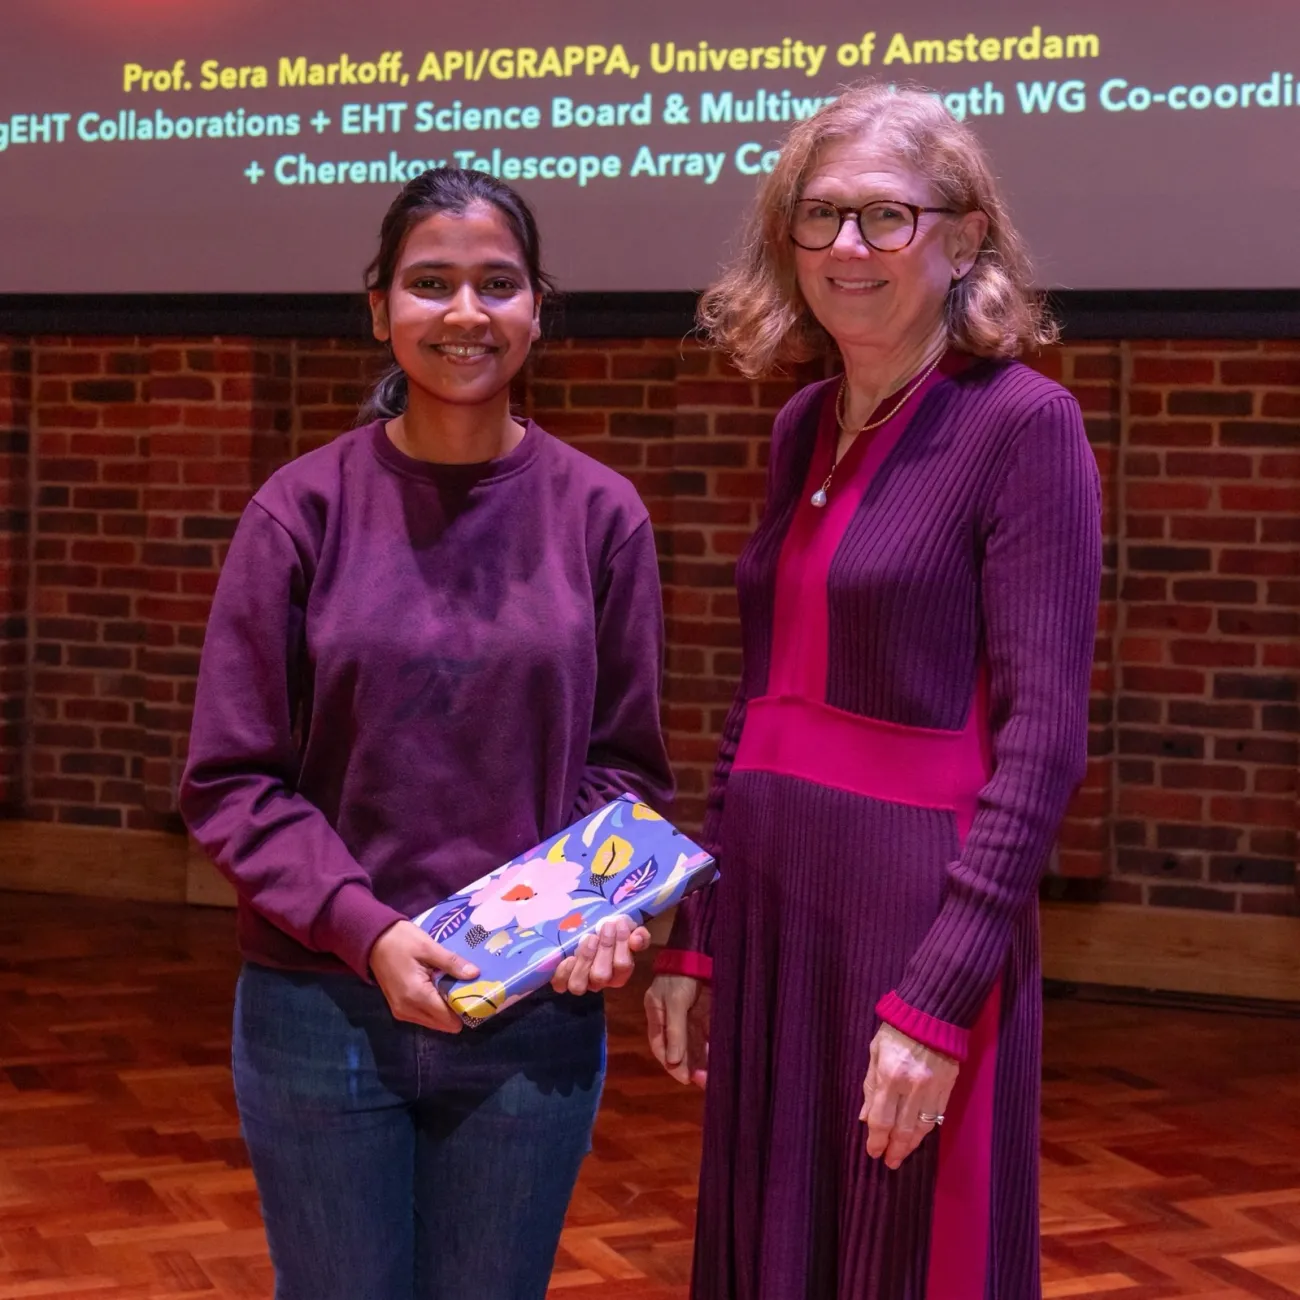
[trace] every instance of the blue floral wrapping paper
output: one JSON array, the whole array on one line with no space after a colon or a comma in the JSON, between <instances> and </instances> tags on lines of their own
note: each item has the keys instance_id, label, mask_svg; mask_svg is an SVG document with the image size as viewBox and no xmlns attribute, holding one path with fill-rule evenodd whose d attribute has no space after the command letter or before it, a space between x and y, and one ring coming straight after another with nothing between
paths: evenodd
<instances>
[{"instance_id":1,"label":"blue floral wrapping paper","mask_svg":"<svg viewBox=\"0 0 1300 1300\"><path fill-rule=\"evenodd\" d=\"M626 793L415 918L415 922L440 944L472 961L481 971L476 981L459 981L445 974L436 981L439 991L466 1025L477 1026L547 983L563 958L572 954L581 938L614 917L626 916L635 926L675 905L688 892L712 880L716 874L714 859L636 797Z\"/></svg>"}]
</instances>

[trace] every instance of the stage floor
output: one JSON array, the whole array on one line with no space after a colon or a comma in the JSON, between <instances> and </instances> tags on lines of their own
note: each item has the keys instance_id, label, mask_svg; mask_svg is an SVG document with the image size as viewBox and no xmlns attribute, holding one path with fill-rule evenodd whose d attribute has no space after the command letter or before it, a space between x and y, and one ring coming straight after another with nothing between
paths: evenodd
<instances>
[{"instance_id":1,"label":"stage floor","mask_svg":"<svg viewBox=\"0 0 1300 1300\"><path fill-rule=\"evenodd\" d=\"M0 1300L270 1300L272 1285L253 1183L239 1136L228 1069L230 999L237 969L230 912L0 892ZM1300 1018L1054 998L1047 1005L1043 1188L1045 1296L1160 1300L1300 1297ZM554 1297L616 1296L621 1300L686 1300L701 1109L699 1094L679 1088L659 1072L644 1045L639 994L630 989L611 998L610 1072L594 1148L570 1212L551 1292Z\"/></svg>"}]
</instances>

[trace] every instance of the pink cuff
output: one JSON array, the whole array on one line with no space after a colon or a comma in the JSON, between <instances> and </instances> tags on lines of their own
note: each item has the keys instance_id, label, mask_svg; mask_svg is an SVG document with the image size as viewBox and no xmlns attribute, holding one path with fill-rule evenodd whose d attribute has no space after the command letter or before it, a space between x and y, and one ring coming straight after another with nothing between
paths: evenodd
<instances>
[{"instance_id":1,"label":"pink cuff","mask_svg":"<svg viewBox=\"0 0 1300 1300\"><path fill-rule=\"evenodd\" d=\"M670 974L683 975L702 980L712 980L713 959L705 954L689 950L668 948L662 950L656 955L653 968L656 974Z\"/></svg>"},{"instance_id":2,"label":"pink cuff","mask_svg":"<svg viewBox=\"0 0 1300 1300\"><path fill-rule=\"evenodd\" d=\"M961 1061L967 1059L970 1031L952 1023L937 1019L912 1007L891 991L878 1002L875 1010L881 1019L924 1045Z\"/></svg>"}]
</instances>

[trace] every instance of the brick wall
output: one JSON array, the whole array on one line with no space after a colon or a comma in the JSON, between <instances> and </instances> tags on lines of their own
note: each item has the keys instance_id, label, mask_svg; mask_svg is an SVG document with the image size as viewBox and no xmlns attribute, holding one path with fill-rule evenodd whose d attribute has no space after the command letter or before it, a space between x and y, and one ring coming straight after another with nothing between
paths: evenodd
<instances>
[{"instance_id":1,"label":"brick wall","mask_svg":"<svg viewBox=\"0 0 1300 1300\"><path fill-rule=\"evenodd\" d=\"M31 570L28 559L30 459L30 351L21 344L0 338L0 815L15 815L23 804L23 740L27 701L28 585Z\"/></svg>"},{"instance_id":2,"label":"brick wall","mask_svg":"<svg viewBox=\"0 0 1300 1300\"><path fill-rule=\"evenodd\" d=\"M1300 659L1300 343L1144 346L1127 357L1129 416L1119 492L1125 527L1120 579L1122 625L1118 649L1116 855L1116 895L1167 904L1249 911L1294 911Z\"/></svg>"},{"instance_id":3,"label":"brick wall","mask_svg":"<svg viewBox=\"0 0 1300 1300\"><path fill-rule=\"evenodd\" d=\"M1092 761L1061 838L1056 896L1242 911L1294 912L1300 610L1300 346L1285 343L1191 344L1085 344L1051 351L1037 363L1080 397L1106 488L1108 546L1092 705ZM227 538L247 497L275 466L347 428L376 359L374 349L348 341L0 339L0 805L14 816L122 827L180 829L173 807L206 608ZM687 824L702 810L716 739L740 667L731 564L758 517L771 416L799 381L750 383L698 348L670 340L553 343L535 356L520 388L520 403L549 429L632 476L652 512L662 557L669 646L665 715Z\"/></svg>"}]
</instances>

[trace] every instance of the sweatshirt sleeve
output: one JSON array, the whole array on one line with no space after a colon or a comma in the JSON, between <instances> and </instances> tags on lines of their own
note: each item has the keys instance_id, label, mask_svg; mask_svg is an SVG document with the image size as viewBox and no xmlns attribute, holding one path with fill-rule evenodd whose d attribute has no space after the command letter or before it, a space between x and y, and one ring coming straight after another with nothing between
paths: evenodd
<instances>
[{"instance_id":1,"label":"sweatshirt sleeve","mask_svg":"<svg viewBox=\"0 0 1300 1300\"><path fill-rule=\"evenodd\" d=\"M188 757L180 792L180 810L195 838L249 906L309 949L335 954L362 978L369 978L368 954L378 935L404 916L375 898L368 877L321 811L295 790L299 756L293 729L306 686L302 678L302 654L308 581L300 553L288 531L255 499L240 520L217 585L202 653Z\"/></svg>"},{"instance_id":2,"label":"sweatshirt sleeve","mask_svg":"<svg viewBox=\"0 0 1300 1300\"><path fill-rule=\"evenodd\" d=\"M1094 653L1101 561L1100 480L1076 402L1065 395L1046 404L1024 423L985 525L981 588L987 661L993 774L985 787L960 857L949 867L947 891L939 915L910 962L899 985L877 1005L882 1018L913 1037L961 1059L965 1055L970 1031L1006 963L1013 928L1036 898L1041 876L1068 802L1085 770L1090 676Z\"/></svg>"},{"instance_id":3,"label":"sweatshirt sleeve","mask_svg":"<svg viewBox=\"0 0 1300 1300\"><path fill-rule=\"evenodd\" d=\"M626 792L634 793L659 810L667 810L674 795L674 782L662 729L660 698L664 651L664 623L660 580L653 531L648 519L644 519L614 552L606 566L596 601L597 682L588 754L570 820L575 820Z\"/></svg>"}]
</instances>

